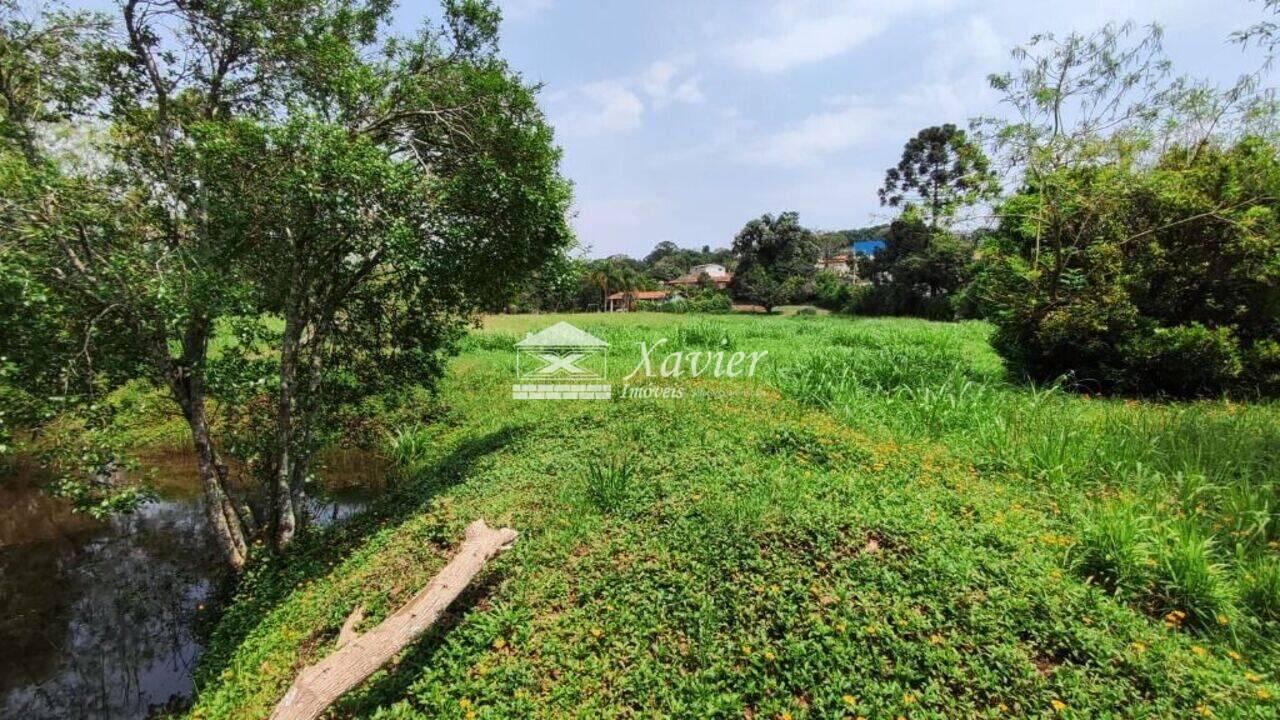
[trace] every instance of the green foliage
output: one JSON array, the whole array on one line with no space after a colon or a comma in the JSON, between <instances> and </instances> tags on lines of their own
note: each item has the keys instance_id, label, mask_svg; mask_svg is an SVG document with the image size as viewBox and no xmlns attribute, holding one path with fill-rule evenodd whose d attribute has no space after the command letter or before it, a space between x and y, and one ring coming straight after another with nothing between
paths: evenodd
<instances>
[{"instance_id":1,"label":"green foliage","mask_svg":"<svg viewBox=\"0 0 1280 720\"><path fill-rule=\"evenodd\" d=\"M1080 539L1072 558L1073 566L1081 576L1092 579L1112 592L1130 594L1144 590L1151 574L1148 562L1151 553L1149 519L1140 514L1137 507L1123 502L1095 505L1088 509L1081 521Z\"/></svg>"},{"instance_id":2,"label":"green foliage","mask_svg":"<svg viewBox=\"0 0 1280 720\"><path fill-rule=\"evenodd\" d=\"M108 37L109 22L103 14L68 10L62 2L42 3L35 14L19 0L0 0L0 99L0 149L17 151L29 160L36 160L40 153L37 126L44 123L55 123L84 112L97 93L98 56Z\"/></svg>"},{"instance_id":3,"label":"green foliage","mask_svg":"<svg viewBox=\"0 0 1280 720\"><path fill-rule=\"evenodd\" d=\"M1044 182L1055 187L1053 204L1033 189L1009 200L1002 209L1001 238L987 247L986 297L998 329L996 348L1021 371L1044 381L1066 375L1085 388L1187 396L1274 391L1275 338L1280 328L1280 215L1280 158L1272 144L1248 138L1229 148L1172 149L1153 168L1085 167L1059 172ZM1024 219L1041 204L1051 209L1054 220L1045 226Z\"/></svg>"},{"instance_id":4,"label":"green foliage","mask_svg":"<svg viewBox=\"0 0 1280 720\"><path fill-rule=\"evenodd\" d=\"M1229 622L1232 599L1224 565L1217 561L1215 543L1196 524L1184 523L1175 526L1160 551L1156 567L1156 598L1163 612L1176 612L1184 614L1186 621L1206 628Z\"/></svg>"},{"instance_id":5,"label":"green foliage","mask_svg":"<svg viewBox=\"0 0 1280 720\"><path fill-rule=\"evenodd\" d=\"M1273 557L1261 557L1242 568L1241 591L1241 598L1246 607L1260 618L1270 622L1280 622L1280 562Z\"/></svg>"},{"instance_id":6,"label":"green foliage","mask_svg":"<svg viewBox=\"0 0 1280 720\"><path fill-rule=\"evenodd\" d=\"M491 317L484 331L500 341L469 341L440 388L452 414L434 425L417 468L403 477L401 491L362 517L324 531L286 561L252 569L208 646L195 713L207 719L266 715L301 664L326 654L350 607L363 603L374 623L415 593L450 556L466 521L499 517L522 535L451 609L452 619L343 701L333 712L352 717L689 715L726 717L985 716L1003 705L1010 716L1193 716L1202 707L1218 716L1267 717L1274 709L1275 628L1245 600L1255 562L1274 560L1265 544L1249 539L1236 558L1236 528L1256 525L1262 494L1280 460L1280 426L1274 404L1124 402L1006 384L985 323L744 315L715 317L629 313ZM680 344L770 351L770 369L753 386L680 379L685 399L585 403L511 402L509 339L564 319L610 342L611 364L632 365L638 341L680 337ZM1118 576L1126 592L1101 591L1101 568L1132 567ZM1060 438L1034 462L1026 447L1044 435ZM1183 524L1213 543L1176 539ZM1231 501L1230 489L1247 479L1253 489ZM1169 614L1175 605L1196 608L1196 619ZM634 469L617 472L623 452Z\"/></svg>"},{"instance_id":7,"label":"green foliage","mask_svg":"<svg viewBox=\"0 0 1280 720\"><path fill-rule=\"evenodd\" d=\"M732 286L736 297L764 307L769 313L776 307L796 298L804 286L816 273L815 266L819 253L818 243L813 233L799 225L798 213L785 212L776 217L767 214L746 224L735 238L733 249L739 260Z\"/></svg>"},{"instance_id":8,"label":"green foliage","mask_svg":"<svg viewBox=\"0 0 1280 720\"><path fill-rule=\"evenodd\" d=\"M636 481L636 465L629 455L619 454L609 458L593 460L589 463L584 477L586 498L589 503L601 513L615 513L623 509L636 490L632 487Z\"/></svg>"},{"instance_id":9,"label":"green foliage","mask_svg":"<svg viewBox=\"0 0 1280 720\"><path fill-rule=\"evenodd\" d=\"M1 269L18 268L0 289L5 309L31 307L30 319L14 325L13 365L3 382L38 400L56 379L88 396L140 376L164 383L187 420L211 502L224 502L223 452L243 458L273 487L279 547L288 541L290 495L302 492L309 457L336 435L355 434L354 408L401 385L432 385L473 311L509 299L520 283L568 249L569 185L559 174L559 152L529 86L497 54L497 8L479 0L444 3L443 17L411 38L386 34L391 5L381 2L194 3L163 9L146 0L125 5L112 33L87 24L90 16L47 15L47 33L13 20L10 2L1 6L3 82L54 95L25 100L3 119L6 139L12 124L46 120L56 106L67 121L86 123L89 111L104 111L109 133L89 134L62 157L48 156L22 138L0 149L0 186L5 196ZM216 339L223 325L251 326L266 317L283 323L273 332L234 333L232 343ZM222 540L233 564L241 563L248 546L233 527ZM222 423L206 417L211 393L221 401Z\"/></svg>"},{"instance_id":10,"label":"green foliage","mask_svg":"<svg viewBox=\"0 0 1280 720\"><path fill-rule=\"evenodd\" d=\"M913 316L936 320L949 320L955 317L954 303L968 278L968 266L972 252L967 242L952 233L929 226L910 214L892 223L885 238L885 247L868 262L862 264L862 271L874 287L850 303L852 311L859 314Z\"/></svg>"},{"instance_id":11,"label":"green foliage","mask_svg":"<svg viewBox=\"0 0 1280 720\"><path fill-rule=\"evenodd\" d=\"M893 207L902 207L910 212L914 208L923 213L923 220L934 229L950 220L960 208L995 197L1000 189L988 159L980 147L969 139L964 131L951 124L924 128L906 143L899 163L886 171L884 183L878 192L881 204Z\"/></svg>"},{"instance_id":12,"label":"green foliage","mask_svg":"<svg viewBox=\"0 0 1280 720\"><path fill-rule=\"evenodd\" d=\"M643 260L648 275L656 280L663 281L672 280L685 275L696 265L713 263L724 265L730 272L734 268L735 260L730 249L722 248L713 250L708 246L699 250L682 248L669 241L663 241L658 243L650 253Z\"/></svg>"},{"instance_id":13,"label":"green foliage","mask_svg":"<svg viewBox=\"0 0 1280 720\"><path fill-rule=\"evenodd\" d=\"M683 296L666 302L654 303L642 302L637 304L636 309L648 311L683 314L687 313L706 314L726 314L732 312L732 299L727 292L713 289L694 289L686 292Z\"/></svg>"}]
</instances>

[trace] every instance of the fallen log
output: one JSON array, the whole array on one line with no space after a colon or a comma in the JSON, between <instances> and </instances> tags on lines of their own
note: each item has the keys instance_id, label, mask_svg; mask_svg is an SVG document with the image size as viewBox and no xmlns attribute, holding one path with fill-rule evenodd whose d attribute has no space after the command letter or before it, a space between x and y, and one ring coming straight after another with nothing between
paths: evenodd
<instances>
[{"instance_id":1,"label":"fallen log","mask_svg":"<svg viewBox=\"0 0 1280 720\"><path fill-rule=\"evenodd\" d=\"M518 534L511 528L491 529L481 520L477 520L466 527L464 540L454 558L417 594L399 610L365 633L355 636L354 629L363 613L358 606L344 625L337 649L317 664L304 668L298 675L271 715L271 720L315 720L326 708L375 672L435 623L490 558L509 547Z\"/></svg>"}]
</instances>

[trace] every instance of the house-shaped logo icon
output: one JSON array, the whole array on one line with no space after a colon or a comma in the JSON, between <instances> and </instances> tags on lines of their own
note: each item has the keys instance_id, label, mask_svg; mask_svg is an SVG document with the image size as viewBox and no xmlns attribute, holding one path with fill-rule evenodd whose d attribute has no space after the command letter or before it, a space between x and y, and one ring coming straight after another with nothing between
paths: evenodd
<instances>
[{"instance_id":1,"label":"house-shaped logo icon","mask_svg":"<svg viewBox=\"0 0 1280 720\"><path fill-rule=\"evenodd\" d=\"M608 357L608 343L565 322L560 322L516 343L516 370L517 382L512 387L513 399L611 399L611 386L607 383Z\"/></svg>"}]
</instances>

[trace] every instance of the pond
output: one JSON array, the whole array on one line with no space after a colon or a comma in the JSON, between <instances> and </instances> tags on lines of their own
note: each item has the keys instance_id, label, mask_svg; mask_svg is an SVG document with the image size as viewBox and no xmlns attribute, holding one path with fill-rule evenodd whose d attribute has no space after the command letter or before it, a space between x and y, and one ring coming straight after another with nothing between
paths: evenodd
<instances>
[{"instance_id":1,"label":"pond","mask_svg":"<svg viewBox=\"0 0 1280 720\"><path fill-rule=\"evenodd\" d=\"M141 719L182 702L192 689L191 671L201 649L194 627L224 573L207 521L191 455L177 452L143 459L161 497L132 513L101 521L71 511L66 502L39 491L40 471L21 457L0 475L0 717L36 720L47 718ZM382 490L387 467L375 455L357 451L329 452L318 471L326 491L312 501L312 517L322 525L352 514Z\"/></svg>"}]
</instances>

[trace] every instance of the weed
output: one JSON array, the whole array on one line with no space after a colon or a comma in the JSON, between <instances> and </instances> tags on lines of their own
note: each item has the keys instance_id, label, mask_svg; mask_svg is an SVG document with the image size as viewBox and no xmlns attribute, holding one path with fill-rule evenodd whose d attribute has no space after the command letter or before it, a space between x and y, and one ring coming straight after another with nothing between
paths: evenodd
<instances>
[{"instance_id":1,"label":"weed","mask_svg":"<svg viewBox=\"0 0 1280 720\"><path fill-rule=\"evenodd\" d=\"M1223 565L1215 559L1215 542L1193 522L1184 520L1173 527L1162 547L1156 568L1156 599L1162 612L1176 611L1184 613L1189 623L1203 627L1215 626L1220 618L1229 617L1232 600Z\"/></svg>"},{"instance_id":2,"label":"weed","mask_svg":"<svg viewBox=\"0 0 1280 720\"><path fill-rule=\"evenodd\" d=\"M604 460L593 460L589 462L585 476L586 498L595 509L605 513L615 513L621 511L632 497L636 472L636 465L628 454L618 454Z\"/></svg>"},{"instance_id":3,"label":"weed","mask_svg":"<svg viewBox=\"0 0 1280 720\"><path fill-rule=\"evenodd\" d=\"M1273 557L1260 557L1243 566L1240 583L1242 603L1257 617L1266 621L1275 622L1280 621L1280 561Z\"/></svg>"},{"instance_id":4,"label":"weed","mask_svg":"<svg viewBox=\"0 0 1280 720\"><path fill-rule=\"evenodd\" d=\"M1092 505L1083 515L1080 521L1080 539L1073 551L1073 565L1082 577L1093 579L1112 592L1130 594L1136 593L1146 585L1150 574L1148 563L1150 556L1150 521L1132 504L1120 500Z\"/></svg>"}]
</instances>

